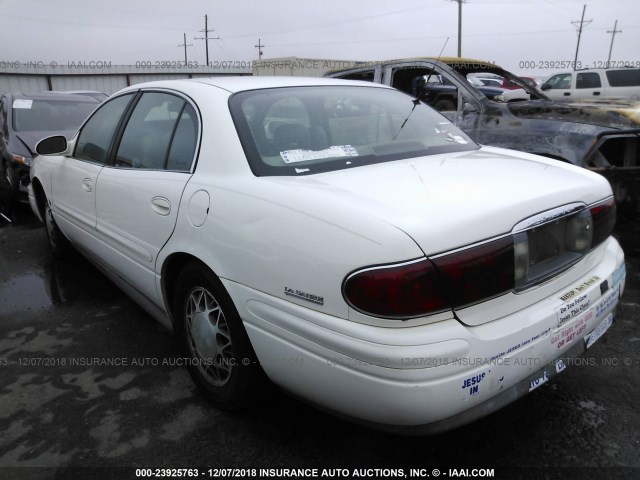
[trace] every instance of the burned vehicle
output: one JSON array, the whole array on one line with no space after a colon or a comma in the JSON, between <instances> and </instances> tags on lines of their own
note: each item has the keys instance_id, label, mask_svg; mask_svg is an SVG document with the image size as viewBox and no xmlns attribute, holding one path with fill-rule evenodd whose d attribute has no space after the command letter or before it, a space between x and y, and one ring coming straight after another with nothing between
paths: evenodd
<instances>
[{"instance_id":1,"label":"burned vehicle","mask_svg":"<svg viewBox=\"0 0 640 480\"><path fill-rule=\"evenodd\" d=\"M477 142L482 144L510 148L561 160L599 172L611 182L621 216L634 216L640 212L640 102L617 100L585 100L566 102L550 100L542 93L511 73L494 64L478 60L455 58L418 58L368 63L364 66L326 73L329 77L367 81L389 85L420 98L429 104L429 96L414 90L421 79L436 75L458 89L457 104L450 110L442 112L449 120L462 129ZM467 80L467 76L479 73L488 73L498 75L523 89L530 96L528 101L502 102L489 98Z\"/></svg>"}]
</instances>

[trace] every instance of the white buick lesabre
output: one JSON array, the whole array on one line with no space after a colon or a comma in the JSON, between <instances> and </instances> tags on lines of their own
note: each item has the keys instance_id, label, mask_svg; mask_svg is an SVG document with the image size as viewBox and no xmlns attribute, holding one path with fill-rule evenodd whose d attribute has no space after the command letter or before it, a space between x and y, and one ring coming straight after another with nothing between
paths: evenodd
<instances>
[{"instance_id":1,"label":"white buick lesabre","mask_svg":"<svg viewBox=\"0 0 640 480\"><path fill-rule=\"evenodd\" d=\"M417 433L446 430L488 414L538 387L570 364L569 360L591 346L610 325L625 282L624 254L612 234L616 207L608 182L597 174L552 159L479 145L429 107L391 88L365 83L326 79L228 77L155 82L129 87L112 96L94 112L71 141L56 136L41 141L32 169L31 206L45 224L53 254L64 256L72 247L81 252L158 320L175 331L185 349L191 374L206 395L221 408L240 408L258 399L265 377L295 395L342 416L380 428Z\"/></svg>"}]
</instances>

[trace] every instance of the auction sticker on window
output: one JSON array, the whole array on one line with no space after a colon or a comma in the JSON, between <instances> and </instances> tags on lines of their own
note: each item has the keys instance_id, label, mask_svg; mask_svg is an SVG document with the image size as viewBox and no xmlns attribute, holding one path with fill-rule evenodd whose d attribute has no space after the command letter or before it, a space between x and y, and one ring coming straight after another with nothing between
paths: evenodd
<instances>
[{"instance_id":1,"label":"auction sticker on window","mask_svg":"<svg viewBox=\"0 0 640 480\"><path fill-rule=\"evenodd\" d=\"M14 99L13 106L14 109L31 109L32 107L33 100L29 99Z\"/></svg>"},{"instance_id":2,"label":"auction sticker on window","mask_svg":"<svg viewBox=\"0 0 640 480\"><path fill-rule=\"evenodd\" d=\"M358 156L356 149L350 145L342 145L338 146L333 146L326 149L317 151L300 149L290 150L280 152L281 157L286 164L302 162L306 161L337 157L354 157Z\"/></svg>"}]
</instances>

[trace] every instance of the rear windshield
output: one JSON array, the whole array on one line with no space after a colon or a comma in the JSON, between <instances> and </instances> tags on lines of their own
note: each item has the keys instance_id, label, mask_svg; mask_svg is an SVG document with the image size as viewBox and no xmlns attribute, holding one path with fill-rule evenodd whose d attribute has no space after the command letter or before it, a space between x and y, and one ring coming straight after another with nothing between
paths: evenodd
<instances>
[{"instance_id":1,"label":"rear windshield","mask_svg":"<svg viewBox=\"0 0 640 480\"><path fill-rule=\"evenodd\" d=\"M607 78L609 83L612 87L617 87L640 86L640 69L625 69L623 70L612 70L606 71Z\"/></svg>"},{"instance_id":2,"label":"rear windshield","mask_svg":"<svg viewBox=\"0 0 640 480\"><path fill-rule=\"evenodd\" d=\"M100 102L80 101L74 101L72 96L70 101L63 100L19 99L14 99L13 106L13 127L15 131L32 132L71 131L77 130L88 115L98 106Z\"/></svg>"},{"instance_id":3,"label":"rear windshield","mask_svg":"<svg viewBox=\"0 0 640 480\"><path fill-rule=\"evenodd\" d=\"M300 175L351 168L364 165L435 154L473 150L479 148L470 138L432 108L399 91L384 88L356 86L316 86L266 89L242 92L230 97L230 108L241 141L253 172L257 175Z\"/></svg>"}]
</instances>

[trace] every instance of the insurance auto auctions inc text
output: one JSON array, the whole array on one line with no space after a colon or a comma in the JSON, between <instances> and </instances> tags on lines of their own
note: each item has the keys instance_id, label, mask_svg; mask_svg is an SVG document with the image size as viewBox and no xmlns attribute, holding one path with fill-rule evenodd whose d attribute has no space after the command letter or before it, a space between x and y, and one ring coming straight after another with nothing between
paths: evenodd
<instances>
[{"instance_id":1,"label":"insurance auto auctions inc text","mask_svg":"<svg viewBox=\"0 0 640 480\"><path fill-rule=\"evenodd\" d=\"M415 469L394 469L372 468L338 469L317 469L313 468L305 469L270 468L266 469L258 469L254 470L257 475L262 478L272 477L277 478L395 478L436 478L441 476L457 478L474 477L479 477L490 478L495 476L494 469L490 469L484 468L480 469L474 468L449 469L442 471L438 469L427 469L423 468Z\"/></svg>"}]
</instances>

